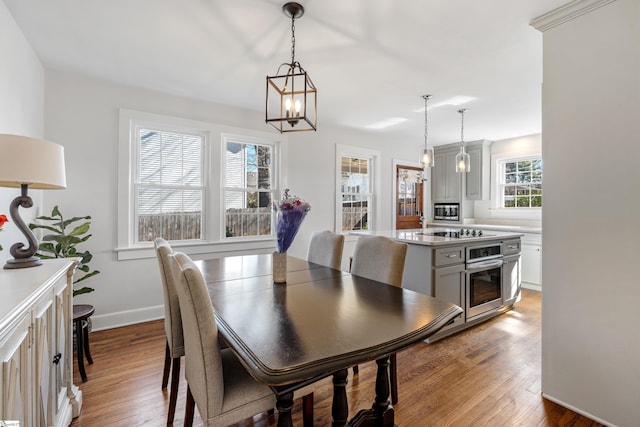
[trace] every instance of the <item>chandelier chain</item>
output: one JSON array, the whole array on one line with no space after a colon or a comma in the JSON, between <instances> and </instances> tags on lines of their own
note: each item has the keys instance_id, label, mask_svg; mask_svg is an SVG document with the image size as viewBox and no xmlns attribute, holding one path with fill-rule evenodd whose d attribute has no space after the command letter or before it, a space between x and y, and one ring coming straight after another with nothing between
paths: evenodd
<instances>
[{"instance_id":1,"label":"chandelier chain","mask_svg":"<svg viewBox=\"0 0 640 427\"><path fill-rule=\"evenodd\" d=\"M291 45L292 43L291 52L291 61L292 67L295 63L295 18L296 17L292 16L291 29Z\"/></svg>"}]
</instances>

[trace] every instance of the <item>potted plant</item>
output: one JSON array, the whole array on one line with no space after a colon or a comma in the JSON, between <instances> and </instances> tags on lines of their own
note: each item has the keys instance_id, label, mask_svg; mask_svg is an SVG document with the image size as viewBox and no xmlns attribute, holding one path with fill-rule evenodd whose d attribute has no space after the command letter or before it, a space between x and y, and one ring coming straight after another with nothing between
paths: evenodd
<instances>
[{"instance_id":1,"label":"potted plant","mask_svg":"<svg viewBox=\"0 0 640 427\"><path fill-rule=\"evenodd\" d=\"M81 258L76 270L85 273L81 276L76 278L74 285L73 296L93 292L93 288L84 285L76 290L75 285L88 279L100 273L98 270L92 270L88 265L92 258L92 254L88 250L80 251L76 246L88 240L91 236L89 233L91 216L75 217L68 219L64 218L56 205L52 211L50 216L40 216L35 219L48 222L48 224L32 223L28 225L31 230L38 229L43 229L50 232L50 234L44 234L41 240L36 256L42 259L67 258L74 257ZM80 221L84 221L79 224L71 225Z\"/></svg>"}]
</instances>

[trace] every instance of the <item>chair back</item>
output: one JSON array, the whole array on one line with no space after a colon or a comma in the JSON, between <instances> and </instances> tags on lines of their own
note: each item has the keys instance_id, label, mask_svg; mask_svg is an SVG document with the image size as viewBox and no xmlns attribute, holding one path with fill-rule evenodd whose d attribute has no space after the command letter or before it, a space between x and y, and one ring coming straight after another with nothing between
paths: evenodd
<instances>
[{"instance_id":1,"label":"chair back","mask_svg":"<svg viewBox=\"0 0 640 427\"><path fill-rule=\"evenodd\" d=\"M173 359L185 355L184 349L183 331L180 308L174 280L169 270L169 255L173 252L169 244L163 238L157 238L154 242L155 249L160 271L162 282L164 306L164 324L170 355Z\"/></svg>"},{"instance_id":2,"label":"chair back","mask_svg":"<svg viewBox=\"0 0 640 427\"><path fill-rule=\"evenodd\" d=\"M408 244L397 242L382 236L361 236L357 241L352 259L351 274L373 280L389 284L398 287L402 287L403 274L406 255Z\"/></svg>"},{"instance_id":3,"label":"chair back","mask_svg":"<svg viewBox=\"0 0 640 427\"><path fill-rule=\"evenodd\" d=\"M328 230L323 231L317 231L312 233L308 250L307 260L311 262L329 267L337 270L341 270L342 257L344 242L344 235L334 233Z\"/></svg>"},{"instance_id":4,"label":"chair back","mask_svg":"<svg viewBox=\"0 0 640 427\"><path fill-rule=\"evenodd\" d=\"M180 304L184 334L185 354L185 376L190 389L201 416L205 420L215 417L222 412L222 408L224 393L224 379L221 354L218 344L218 330L216 325L212 303L202 274L189 257L183 253L177 252L170 255L170 269L175 278L176 288Z\"/></svg>"}]
</instances>

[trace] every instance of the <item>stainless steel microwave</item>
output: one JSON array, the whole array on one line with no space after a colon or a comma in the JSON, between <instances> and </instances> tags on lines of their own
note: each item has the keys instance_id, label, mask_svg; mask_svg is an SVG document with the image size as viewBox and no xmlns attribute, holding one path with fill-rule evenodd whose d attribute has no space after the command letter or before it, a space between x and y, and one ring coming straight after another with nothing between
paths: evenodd
<instances>
[{"instance_id":1,"label":"stainless steel microwave","mask_svg":"<svg viewBox=\"0 0 640 427\"><path fill-rule=\"evenodd\" d=\"M434 203L434 220L445 221L459 221L460 217L460 203Z\"/></svg>"}]
</instances>

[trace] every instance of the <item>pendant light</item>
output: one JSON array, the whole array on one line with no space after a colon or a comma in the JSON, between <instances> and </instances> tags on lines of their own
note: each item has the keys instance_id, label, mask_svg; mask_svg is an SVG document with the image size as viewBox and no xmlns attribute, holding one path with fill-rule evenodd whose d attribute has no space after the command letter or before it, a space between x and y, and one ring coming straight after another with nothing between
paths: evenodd
<instances>
[{"instance_id":1,"label":"pendant light","mask_svg":"<svg viewBox=\"0 0 640 427\"><path fill-rule=\"evenodd\" d=\"M434 167L434 148L428 145L428 109L427 107L428 101L431 97L431 95L423 95L422 97L425 102L425 111L424 109L425 117L424 145L421 157L421 164L423 168Z\"/></svg>"},{"instance_id":2,"label":"pendant light","mask_svg":"<svg viewBox=\"0 0 640 427\"><path fill-rule=\"evenodd\" d=\"M266 76L266 115L265 121L273 126L281 133L300 131L316 130L317 117L316 112L317 103L316 98L317 91L307 72L303 69L300 63L295 60L295 20L304 14L303 6L295 2L288 2L281 7L285 15L291 19L291 62L281 64L276 76ZM284 67L285 72L281 73Z\"/></svg>"},{"instance_id":3,"label":"pendant light","mask_svg":"<svg viewBox=\"0 0 640 427\"><path fill-rule=\"evenodd\" d=\"M458 155L457 154L455 159L456 163L456 173L470 172L470 156L465 152L464 141L464 114L468 109L461 109L457 111L461 114L461 132L460 151Z\"/></svg>"}]
</instances>

